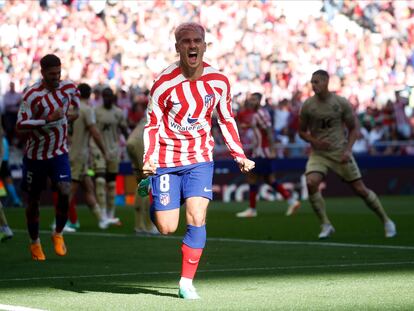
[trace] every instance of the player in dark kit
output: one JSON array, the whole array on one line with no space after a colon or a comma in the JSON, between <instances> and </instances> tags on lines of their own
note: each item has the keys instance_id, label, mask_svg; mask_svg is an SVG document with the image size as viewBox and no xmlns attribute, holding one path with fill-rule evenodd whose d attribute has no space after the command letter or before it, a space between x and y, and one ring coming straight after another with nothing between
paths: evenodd
<instances>
[{"instance_id":1,"label":"player in dark kit","mask_svg":"<svg viewBox=\"0 0 414 311\"><path fill-rule=\"evenodd\" d=\"M359 128L350 104L345 98L336 95L328 90L329 76L325 70L318 70L312 74L311 83L315 95L305 101L300 112L300 121L299 134L303 139L311 144L312 150L306 166L306 178L310 204L321 222L321 231L318 237L322 239L327 238L335 231L326 213L325 202L319 189L320 184L329 170L333 171L351 186L352 190L362 198L367 206L380 218L383 223L386 237L390 238L396 235L396 227L385 212L379 199L375 193L366 187L363 181L357 164L352 154L352 147L358 136ZM344 126L348 131L345 135Z\"/></svg>"}]
</instances>

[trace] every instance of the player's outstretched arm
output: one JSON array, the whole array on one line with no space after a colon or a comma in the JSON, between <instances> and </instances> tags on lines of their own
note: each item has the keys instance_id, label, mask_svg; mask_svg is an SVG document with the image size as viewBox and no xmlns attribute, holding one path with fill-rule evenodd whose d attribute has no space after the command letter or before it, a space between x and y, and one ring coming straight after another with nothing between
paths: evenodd
<instances>
[{"instance_id":1,"label":"player's outstretched arm","mask_svg":"<svg viewBox=\"0 0 414 311\"><path fill-rule=\"evenodd\" d=\"M236 160L242 173L246 173L252 170L255 166L255 162L246 158L240 158Z\"/></svg>"}]
</instances>

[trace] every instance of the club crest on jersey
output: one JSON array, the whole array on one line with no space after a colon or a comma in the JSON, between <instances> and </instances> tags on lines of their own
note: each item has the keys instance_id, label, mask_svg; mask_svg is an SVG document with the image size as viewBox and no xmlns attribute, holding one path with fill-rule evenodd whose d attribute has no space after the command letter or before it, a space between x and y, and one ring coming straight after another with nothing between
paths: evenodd
<instances>
[{"instance_id":1,"label":"club crest on jersey","mask_svg":"<svg viewBox=\"0 0 414 311\"><path fill-rule=\"evenodd\" d=\"M160 203L165 206L169 204L170 202L170 198L169 193L161 193L160 196Z\"/></svg>"},{"instance_id":2,"label":"club crest on jersey","mask_svg":"<svg viewBox=\"0 0 414 311\"><path fill-rule=\"evenodd\" d=\"M204 106L207 107L211 106L213 104L214 100L214 94L207 94L206 96L205 94L204 102Z\"/></svg>"}]
</instances>

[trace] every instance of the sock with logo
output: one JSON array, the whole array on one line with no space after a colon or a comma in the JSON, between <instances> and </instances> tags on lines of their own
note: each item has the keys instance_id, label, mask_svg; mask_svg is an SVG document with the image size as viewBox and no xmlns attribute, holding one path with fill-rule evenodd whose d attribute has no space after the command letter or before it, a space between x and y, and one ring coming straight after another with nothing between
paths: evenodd
<instances>
[{"instance_id":1,"label":"sock with logo","mask_svg":"<svg viewBox=\"0 0 414 311\"><path fill-rule=\"evenodd\" d=\"M201 257L206 241L206 226L204 225L200 227L193 226L191 225L187 225L187 230L183 240L183 243L181 248L182 252L182 267L181 278L188 279L193 279L197 270L199 261Z\"/></svg>"},{"instance_id":2,"label":"sock with logo","mask_svg":"<svg viewBox=\"0 0 414 311\"><path fill-rule=\"evenodd\" d=\"M249 200L250 206L248 207L255 209L256 207L256 200L258 189L258 188L257 184L250 184L249 187Z\"/></svg>"}]
</instances>

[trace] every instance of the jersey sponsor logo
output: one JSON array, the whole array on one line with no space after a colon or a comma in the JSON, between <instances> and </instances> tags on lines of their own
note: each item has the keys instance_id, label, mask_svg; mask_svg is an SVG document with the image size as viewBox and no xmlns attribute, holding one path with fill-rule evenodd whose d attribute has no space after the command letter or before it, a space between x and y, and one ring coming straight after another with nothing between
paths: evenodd
<instances>
[{"instance_id":1,"label":"jersey sponsor logo","mask_svg":"<svg viewBox=\"0 0 414 311\"><path fill-rule=\"evenodd\" d=\"M187 118L187 122L190 124L195 124L193 123L197 122L198 118L191 118L189 115Z\"/></svg>"},{"instance_id":2,"label":"jersey sponsor logo","mask_svg":"<svg viewBox=\"0 0 414 311\"><path fill-rule=\"evenodd\" d=\"M195 124L191 124L187 126L184 126L174 122L170 122L170 128L173 129L177 130L181 132L185 132L194 130L198 130L196 131L203 129L207 124L208 123L203 124L197 123Z\"/></svg>"},{"instance_id":3,"label":"jersey sponsor logo","mask_svg":"<svg viewBox=\"0 0 414 311\"><path fill-rule=\"evenodd\" d=\"M160 196L160 203L165 206L169 204L170 202L170 198L169 193L161 193Z\"/></svg>"},{"instance_id":4,"label":"jersey sponsor logo","mask_svg":"<svg viewBox=\"0 0 414 311\"><path fill-rule=\"evenodd\" d=\"M215 98L214 94L207 94L206 96L205 94L204 102L204 106L207 107L211 106L212 105L214 101L214 96Z\"/></svg>"}]
</instances>

